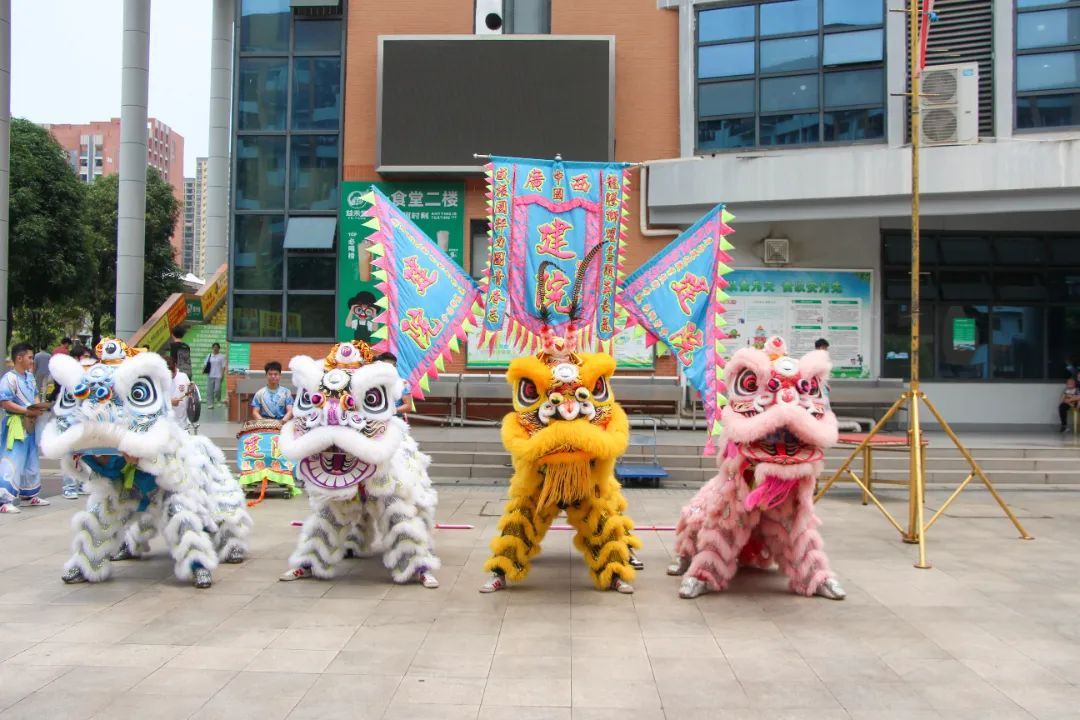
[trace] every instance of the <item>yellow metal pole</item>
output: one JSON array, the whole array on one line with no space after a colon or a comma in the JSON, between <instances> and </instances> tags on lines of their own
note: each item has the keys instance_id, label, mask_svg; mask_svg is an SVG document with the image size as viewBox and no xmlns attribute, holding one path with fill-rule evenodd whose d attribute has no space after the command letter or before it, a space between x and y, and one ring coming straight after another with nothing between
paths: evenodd
<instances>
[{"instance_id":1,"label":"yellow metal pole","mask_svg":"<svg viewBox=\"0 0 1080 720\"><path fill-rule=\"evenodd\" d=\"M919 561L915 567L927 569L923 520L923 490L924 484L922 454L922 435L919 414L920 372L920 220L919 209L920 95L919 59L920 33L921 11L919 0L909 0L910 63L911 169L912 199L911 204L911 330L909 432L910 451L909 456L910 489L909 496L909 541L917 541L919 545Z\"/></svg>"}]
</instances>

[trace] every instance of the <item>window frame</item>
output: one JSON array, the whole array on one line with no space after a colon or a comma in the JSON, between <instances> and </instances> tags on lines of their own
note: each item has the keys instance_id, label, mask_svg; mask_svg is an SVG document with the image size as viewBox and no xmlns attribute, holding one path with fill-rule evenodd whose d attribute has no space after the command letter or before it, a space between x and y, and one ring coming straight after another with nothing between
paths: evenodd
<instances>
[{"instance_id":1,"label":"window frame","mask_svg":"<svg viewBox=\"0 0 1080 720\"><path fill-rule=\"evenodd\" d=\"M1019 49L1018 45L1019 41L1019 21L1021 16L1045 11L1074 9L1080 14L1080 0L1067 0L1059 4L1025 8L1021 8L1014 0L1013 5L1013 22L1012 45L1013 53L1012 110L1013 132L1019 134L1032 134L1069 131L1080 127L1080 117L1073 124L1035 127L1020 127L1019 122L1020 113L1019 106L1021 98L1080 95L1080 81L1071 89L1056 89L1029 91L1020 91L1018 87L1018 71L1020 58L1024 56L1065 52L1080 52L1080 42L1067 45L1054 45L1036 48Z\"/></svg>"},{"instance_id":2,"label":"window frame","mask_svg":"<svg viewBox=\"0 0 1080 720\"><path fill-rule=\"evenodd\" d=\"M936 257L923 258L921 264L922 285L925 291L921 299L921 324L924 343L928 337L933 346L933 356L929 368L923 368L921 374L924 380L955 383L1045 383L1060 380L1064 376L1050 371L1052 349L1050 319L1055 311L1076 307L1076 302L1054 296L1053 274L1074 272L1080 277L1080 263L1056 262L1053 256L1053 246L1056 241L1073 240L1080 243L1078 233L1058 232L1008 232L924 231L922 239L924 248L929 246ZM992 351L988 348L986 377L970 378L945 377L941 374L943 339L939 337L938 323L942 309L960 305L986 307L986 319L992 336L993 323L997 309L1024 307L1037 308L1041 314L1040 343L1038 362L1039 377L994 377L996 367ZM882 325L880 343L882 378L907 377L907 369L898 375L887 375L885 369L886 337L890 333L885 321L892 307L910 307L910 297L888 297L891 273L910 273L910 259L890 262L886 249L889 239L910 240L910 230L883 230L881 234L881 282L880 296ZM943 298L939 280L941 273L985 272L990 290L989 296L976 299ZM997 275L1028 273L1040 276L1045 293L1043 299L997 299ZM956 238L978 238L986 240L990 258L984 261L950 263L940 260L940 241ZM996 257L995 240L1033 239L1043 244L1044 253L1040 262L1022 265Z\"/></svg>"},{"instance_id":3,"label":"window frame","mask_svg":"<svg viewBox=\"0 0 1080 720\"><path fill-rule=\"evenodd\" d=\"M239 112L239 72L233 72L231 106L233 121L230 131L232 147L236 149L239 139L247 137L279 137L285 139L283 205L279 208L240 209L236 207L238 154L233 152L231 157L229 226L231 239L236 236L238 218L247 215L275 216L284 218L286 231L291 217L332 217L339 221L340 209L291 209L292 149L292 136L336 136L338 150L337 167L338 197L343 173L343 156L344 94L346 75L347 2L340 5L340 13L331 19L340 19L340 42L337 50L312 50L296 51L296 26L301 23L322 21L330 18L321 15L310 17L296 14L290 7L288 48L284 51L241 51L241 19L244 0L236 2L233 44L233 68L238 69L242 59L274 59L285 60L287 68L286 116L284 130L240 130L235 122ZM336 261L341 232L337 227L332 248L324 251L282 249L281 287L276 289L238 290L234 278L236 243L230 242L227 338L231 341L296 343L335 342L340 312L337 306L338 278L335 271L330 288L315 290L289 290L289 260L297 256L330 258ZM294 74L297 60L310 58L339 58L339 85L341 89L338 112L338 125L336 129L319 128L293 129ZM334 298L334 333L330 336L288 337L289 296L330 296ZM277 335L239 335L234 332L234 299L238 296L280 296L282 322Z\"/></svg>"},{"instance_id":4,"label":"window frame","mask_svg":"<svg viewBox=\"0 0 1080 720\"><path fill-rule=\"evenodd\" d=\"M887 45L887 4L882 0L882 18L879 24L827 28L824 21L826 0L817 0L818 23L815 31L797 32L761 36L761 6L787 0L748 0L739 3L696 5L694 9L693 65L694 95L694 140L695 154L714 154L777 149L881 144L887 141L888 130ZM804 112L764 112L761 108L761 80L790 77L816 74L818 108ZM826 106L825 79L828 74L873 69L881 69L883 78L880 103ZM817 63L815 68L762 73L761 48L763 42L810 37L817 38ZM700 48L747 42L753 43L754 73L702 79L698 76ZM876 30L881 33L881 60L834 65L825 65L825 38L829 37ZM701 114L701 87L748 80L753 84L753 113ZM859 139L826 140L826 115L832 113L882 109L883 125L881 137ZM701 13L730 8L754 7L754 36L742 36L720 40L701 40ZM762 144L762 119L813 113L818 115L816 142L784 144ZM748 145L732 147L701 147L700 142L700 129L702 122L723 121L752 121L754 129L754 142Z\"/></svg>"}]
</instances>

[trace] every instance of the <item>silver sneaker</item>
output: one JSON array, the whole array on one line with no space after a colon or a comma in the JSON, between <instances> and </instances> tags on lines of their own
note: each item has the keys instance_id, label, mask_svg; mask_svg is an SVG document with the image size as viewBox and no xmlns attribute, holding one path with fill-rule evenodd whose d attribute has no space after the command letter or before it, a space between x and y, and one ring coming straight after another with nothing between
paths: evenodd
<instances>
[{"instance_id":1,"label":"silver sneaker","mask_svg":"<svg viewBox=\"0 0 1080 720\"><path fill-rule=\"evenodd\" d=\"M691 558L687 556L680 556L677 562L668 566L665 573L670 576L682 576L688 570L691 563Z\"/></svg>"},{"instance_id":2,"label":"silver sneaker","mask_svg":"<svg viewBox=\"0 0 1080 720\"><path fill-rule=\"evenodd\" d=\"M126 543L120 546L120 549L110 558L114 561L122 561L136 559L136 557L131 551Z\"/></svg>"},{"instance_id":3,"label":"silver sneaker","mask_svg":"<svg viewBox=\"0 0 1080 720\"><path fill-rule=\"evenodd\" d=\"M224 562L231 564L238 564L243 562L246 558L243 549L239 548L233 548L228 554L224 560Z\"/></svg>"},{"instance_id":4,"label":"silver sneaker","mask_svg":"<svg viewBox=\"0 0 1080 720\"><path fill-rule=\"evenodd\" d=\"M66 584L75 584L88 582L87 578L84 576L79 568L74 567L64 572L62 576L62 581Z\"/></svg>"},{"instance_id":5,"label":"silver sneaker","mask_svg":"<svg viewBox=\"0 0 1080 720\"><path fill-rule=\"evenodd\" d=\"M628 564L634 569L639 571L644 570L644 563L636 556L632 550L629 553L629 557Z\"/></svg>"},{"instance_id":6,"label":"silver sneaker","mask_svg":"<svg viewBox=\"0 0 1080 720\"><path fill-rule=\"evenodd\" d=\"M694 576L685 576L680 585L679 594L680 598L687 599L691 599L696 598L709 592L709 588L705 582Z\"/></svg>"},{"instance_id":7,"label":"silver sneaker","mask_svg":"<svg viewBox=\"0 0 1080 720\"><path fill-rule=\"evenodd\" d=\"M836 578L827 578L816 590L814 594L832 600L842 600L846 597L846 593Z\"/></svg>"},{"instance_id":8,"label":"silver sneaker","mask_svg":"<svg viewBox=\"0 0 1080 720\"><path fill-rule=\"evenodd\" d=\"M212 579L211 572L205 568L197 568L194 572L193 580L195 588L204 589L211 587L212 583Z\"/></svg>"}]
</instances>

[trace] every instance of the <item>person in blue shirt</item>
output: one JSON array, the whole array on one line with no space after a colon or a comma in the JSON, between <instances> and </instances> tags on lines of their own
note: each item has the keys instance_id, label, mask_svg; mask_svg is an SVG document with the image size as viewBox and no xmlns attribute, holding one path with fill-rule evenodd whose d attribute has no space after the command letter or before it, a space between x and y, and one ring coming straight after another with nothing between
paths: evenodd
<instances>
[{"instance_id":1,"label":"person in blue shirt","mask_svg":"<svg viewBox=\"0 0 1080 720\"><path fill-rule=\"evenodd\" d=\"M278 420L284 423L292 419L293 403L292 393L286 388L280 385L282 367L279 361L270 361L264 367L267 381L267 385L256 392L251 401L252 417L257 420Z\"/></svg>"},{"instance_id":2,"label":"person in blue shirt","mask_svg":"<svg viewBox=\"0 0 1080 720\"><path fill-rule=\"evenodd\" d=\"M404 387L402 396L396 408L396 415L403 416L412 409L411 387L407 379L403 378ZM375 358L378 361L387 362L396 368L397 364L397 358L392 352L383 352Z\"/></svg>"},{"instance_id":3,"label":"person in blue shirt","mask_svg":"<svg viewBox=\"0 0 1080 720\"><path fill-rule=\"evenodd\" d=\"M38 497L41 487L35 423L44 410L37 404L39 391L33 371L34 359L33 349L28 344L20 343L12 347L11 356L13 369L0 378L0 405L7 414L0 430L0 513L19 513L15 500L21 499L25 505L35 506L50 505L48 501Z\"/></svg>"}]
</instances>

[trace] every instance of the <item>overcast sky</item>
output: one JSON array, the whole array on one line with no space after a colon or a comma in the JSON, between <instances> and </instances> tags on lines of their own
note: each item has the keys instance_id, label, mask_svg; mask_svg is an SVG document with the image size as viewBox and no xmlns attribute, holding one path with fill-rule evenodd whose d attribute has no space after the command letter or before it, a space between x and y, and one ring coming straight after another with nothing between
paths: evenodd
<instances>
[{"instance_id":1,"label":"overcast sky","mask_svg":"<svg viewBox=\"0 0 1080 720\"><path fill-rule=\"evenodd\" d=\"M80 123L120 116L122 0L12 0L12 115L41 123ZM184 175L195 176L194 157L207 155L211 14L211 0L152 0L151 17L149 115L159 119L185 138Z\"/></svg>"}]
</instances>

